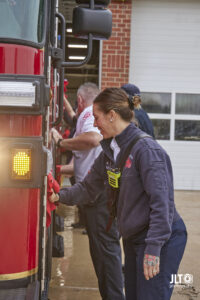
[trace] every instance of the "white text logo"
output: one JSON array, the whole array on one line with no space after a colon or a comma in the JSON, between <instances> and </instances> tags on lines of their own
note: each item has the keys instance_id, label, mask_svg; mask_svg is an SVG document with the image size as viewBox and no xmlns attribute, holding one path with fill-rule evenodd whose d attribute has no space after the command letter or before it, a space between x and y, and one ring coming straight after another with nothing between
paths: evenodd
<instances>
[{"instance_id":1,"label":"white text logo","mask_svg":"<svg viewBox=\"0 0 200 300\"><path fill-rule=\"evenodd\" d=\"M193 282L193 275L191 274L171 274L171 278L170 285L172 287L176 285L176 286L179 285L191 285Z\"/></svg>"}]
</instances>

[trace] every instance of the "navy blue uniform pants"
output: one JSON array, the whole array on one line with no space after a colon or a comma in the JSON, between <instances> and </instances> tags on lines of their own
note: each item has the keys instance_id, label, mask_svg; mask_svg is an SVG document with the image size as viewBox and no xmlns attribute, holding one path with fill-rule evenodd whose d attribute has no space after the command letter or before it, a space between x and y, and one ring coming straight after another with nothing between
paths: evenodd
<instances>
[{"instance_id":1,"label":"navy blue uniform pants","mask_svg":"<svg viewBox=\"0 0 200 300\"><path fill-rule=\"evenodd\" d=\"M101 296L103 300L124 300L123 287L122 265L121 262L121 250L119 240L119 235L116 224L114 221L111 228L108 233L106 231L106 227L109 217L107 205L107 200L104 192L99 197L95 204L90 206L88 205L84 206L86 221L86 227L88 235L89 241L90 252L94 267L98 280L99 289Z\"/></svg>"},{"instance_id":2,"label":"navy blue uniform pants","mask_svg":"<svg viewBox=\"0 0 200 300\"><path fill-rule=\"evenodd\" d=\"M145 242L144 240L148 231L146 230L136 236L123 240L124 251L125 253L125 286L126 300L170 300L173 289L170 284L172 274L177 274L178 268L183 255L187 239L187 232L183 221L184 220L180 219L172 224L172 233L170 238L161 249L160 260L160 273L151 279L147 280L145 279L143 271L143 262L145 246Z\"/></svg>"}]
</instances>

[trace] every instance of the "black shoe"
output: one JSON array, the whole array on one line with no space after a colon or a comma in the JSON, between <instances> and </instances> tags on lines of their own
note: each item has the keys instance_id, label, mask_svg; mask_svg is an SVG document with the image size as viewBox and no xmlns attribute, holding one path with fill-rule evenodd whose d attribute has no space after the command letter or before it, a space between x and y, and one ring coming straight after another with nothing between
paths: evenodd
<instances>
[{"instance_id":1,"label":"black shoe","mask_svg":"<svg viewBox=\"0 0 200 300\"><path fill-rule=\"evenodd\" d=\"M71 224L72 227L76 229L77 228L84 228L84 225L78 222L76 223Z\"/></svg>"}]
</instances>

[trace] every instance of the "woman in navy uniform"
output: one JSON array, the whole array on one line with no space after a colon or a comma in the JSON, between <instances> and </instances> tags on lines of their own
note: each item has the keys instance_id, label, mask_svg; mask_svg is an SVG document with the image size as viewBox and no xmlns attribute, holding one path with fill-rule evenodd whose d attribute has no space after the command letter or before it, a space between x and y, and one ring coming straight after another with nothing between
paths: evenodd
<instances>
[{"instance_id":1,"label":"woman in navy uniform","mask_svg":"<svg viewBox=\"0 0 200 300\"><path fill-rule=\"evenodd\" d=\"M59 194L52 196L52 201L59 201L68 205L75 205L87 199L91 202L98 201L98 195L105 186L109 193L113 188L112 184L120 175L118 168L124 156L126 160L121 171L118 194L114 202L116 209L116 215L119 231L122 237L125 255L125 284L126 300L169 300L174 289L170 284L172 274L176 274L185 249L187 234L184 222L176 210L174 202L173 176L170 159L166 152L154 139L144 135L142 131L131 122L133 117L133 101L121 88L106 89L97 96L93 105L93 112L96 125L104 137L101 143L103 150L93 165L90 172L83 181L70 188L62 189ZM134 143L134 145L127 157L127 148ZM111 180L107 180L109 172L111 172Z\"/></svg>"}]
</instances>

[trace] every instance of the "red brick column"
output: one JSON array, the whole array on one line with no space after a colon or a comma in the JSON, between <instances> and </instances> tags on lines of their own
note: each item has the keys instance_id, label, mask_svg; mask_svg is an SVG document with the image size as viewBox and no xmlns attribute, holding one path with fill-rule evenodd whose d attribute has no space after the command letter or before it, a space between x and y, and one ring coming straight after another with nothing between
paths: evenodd
<instances>
[{"instance_id":1,"label":"red brick column","mask_svg":"<svg viewBox=\"0 0 200 300\"><path fill-rule=\"evenodd\" d=\"M107 87L119 87L123 84L128 83L129 75L130 38L131 22L132 0L126 0L122 1L118 0L111 0L111 5L110 3L109 8L112 12L112 18L113 22L112 29L112 34L111 38L107 41L103 41L102 58L102 69L101 88L103 89Z\"/></svg>"}]
</instances>

